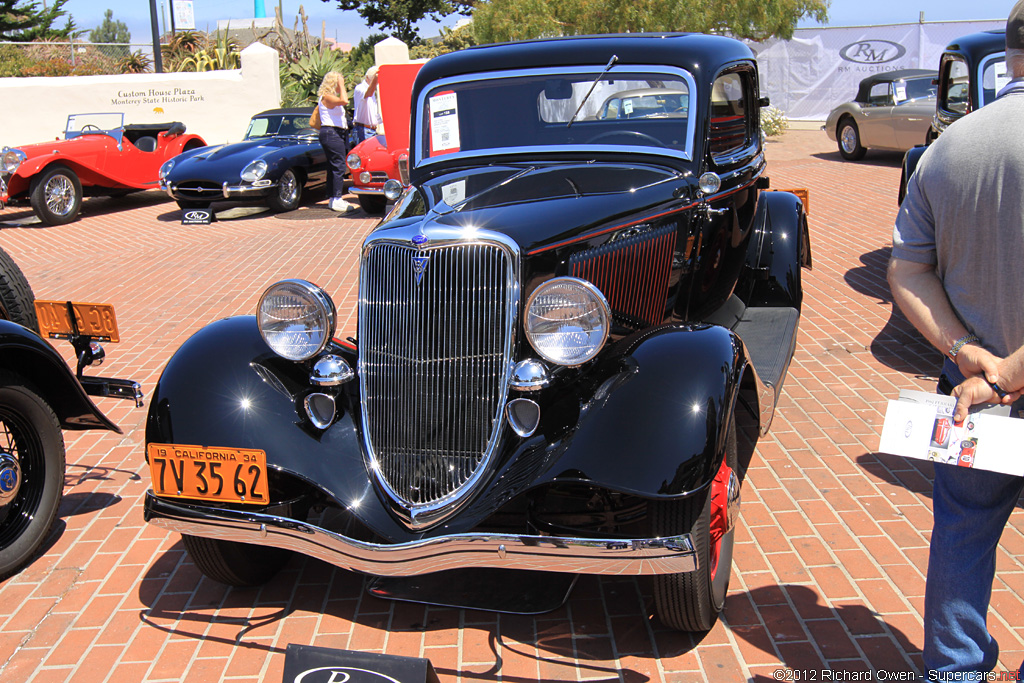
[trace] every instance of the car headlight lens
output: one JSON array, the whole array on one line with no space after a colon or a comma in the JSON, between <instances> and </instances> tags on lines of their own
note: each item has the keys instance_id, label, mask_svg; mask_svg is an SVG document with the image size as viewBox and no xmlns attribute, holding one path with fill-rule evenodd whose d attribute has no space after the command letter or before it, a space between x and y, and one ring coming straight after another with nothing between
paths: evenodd
<instances>
[{"instance_id":1,"label":"car headlight lens","mask_svg":"<svg viewBox=\"0 0 1024 683\"><path fill-rule=\"evenodd\" d=\"M346 161L347 166L351 169L356 170L360 169L362 165L361 159L358 154L353 153L348 155Z\"/></svg>"},{"instance_id":2,"label":"car headlight lens","mask_svg":"<svg viewBox=\"0 0 1024 683\"><path fill-rule=\"evenodd\" d=\"M247 182L254 182L264 177L268 169L267 163L262 160L256 160L245 167L241 174L241 179Z\"/></svg>"},{"instance_id":3,"label":"car headlight lens","mask_svg":"<svg viewBox=\"0 0 1024 683\"><path fill-rule=\"evenodd\" d=\"M336 322L336 309L330 297L320 288L304 280L291 279L274 283L263 293L258 306L258 322L260 333L267 345L277 354L291 361L303 361L315 356L323 350L334 334Z\"/></svg>"},{"instance_id":4,"label":"car headlight lens","mask_svg":"<svg viewBox=\"0 0 1024 683\"><path fill-rule=\"evenodd\" d=\"M385 196L388 200L393 202L398 200L401 196L405 189L401 182L395 179L388 179L384 184L383 189Z\"/></svg>"},{"instance_id":5,"label":"car headlight lens","mask_svg":"<svg viewBox=\"0 0 1024 683\"><path fill-rule=\"evenodd\" d=\"M166 162L161 166L159 170L158 175L161 180L165 180L170 172L173 168L175 164L175 160L171 159Z\"/></svg>"},{"instance_id":6,"label":"car headlight lens","mask_svg":"<svg viewBox=\"0 0 1024 683\"><path fill-rule=\"evenodd\" d=\"M20 165L28 156L20 150L5 148L0 159L0 171L8 175L15 173Z\"/></svg>"},{"instance_id":7,"label":"car headlight lens","mask_svg":"<svg viewBox=\"0 0 1024 683\"><path fill-rule=\"evenodd\" d=\"M531 295L525 310L525 329L528 340L541 357L553 363L566 366L578 366L594 358L603 346L608 336L611 318L609 304L599 289L587 281L570 277L559 277L544 283Z\"/></svg>"}]
</instances>

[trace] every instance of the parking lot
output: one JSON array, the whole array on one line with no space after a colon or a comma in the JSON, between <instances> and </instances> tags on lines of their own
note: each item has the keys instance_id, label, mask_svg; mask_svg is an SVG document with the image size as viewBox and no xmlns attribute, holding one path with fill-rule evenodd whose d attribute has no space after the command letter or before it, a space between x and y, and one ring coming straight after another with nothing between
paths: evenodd
<instances>
[{"instance_id":1,"label":"parking lot","mask_svg":"<svg viewBox=\"0 0 1024 683\"><path fill-rule=\"evenodd\" d=\"M538 616L508 615L389 602L365 594L362 577L310 559L295 558L276 582L259 589L229 589L202 577L186 556L179 537L144 524L140 501L150 482L143 451L146 410L113 398L96 401L125 432L65 432L68 466L59 520L42 556L0 585L0 680L6 683L53 681L280 681L288 643L429 658L442 681L649 681L903 680L824 677L824 670L896 674L920 670L925 574L931 528L931 464L876 453L885 405L902 387L932 391L941 358L893 308L886 280L901 155L871 151L861 163L844 162L823 132L796 129L766 144L772 188L807 188L814 269L804 273L805 297L797 349L771 431L760 441L746 480L727 607L715 627L701 638L666 630L653 618L651 589L643 579L582 577L565 606ZM327 210L324 196L288 215L232 209L207 226L181 226L178 207L156 190L116 199L87 199L78 222L45 228L25 208L0 211L0 243L22 267L38 298L113 303L123 342L108 345L105 365L87 372L138 380L149 395L170 355L189 335L215 319L253 312L265 286L284 277L306 278L330 291L339 309L339 337L354 336L359 244L376 221L359 211L342 216ZM1003 537L988 624L1002 647L997 671L1016 670L1024 656L1024 516L1017 510ZM70 361L70 344L53 342Z\"/></svg>"}]
</instances>

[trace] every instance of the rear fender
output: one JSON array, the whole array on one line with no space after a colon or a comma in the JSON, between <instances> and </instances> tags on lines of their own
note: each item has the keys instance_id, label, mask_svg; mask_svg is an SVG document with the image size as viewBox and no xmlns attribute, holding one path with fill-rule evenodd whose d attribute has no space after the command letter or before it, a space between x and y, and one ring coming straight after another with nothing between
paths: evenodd
<instances>
[{"instance_id":1,"label":"rear fender","mask_svg":"<svg viewBox=\"0 0 1024 683\"><path fill-rule=\"evenodd\" d=\"M793 193L780 191L768 191L760 194L757 212L758 239L751 240L751 246L747 255L747 267L736 290L749 306L763 307L767 306L800 308L802 300L801 267L810 268L812 264L808 224L802 201Z\"/></svg>"},{"instance_id":2,"label":"rear fender","mask_svg":"<svg viewBox=\"0 0 1024 683\"><path fill-rule=\"evenodd\" d=\"M0 319L0 368L13 372L30 382L55 412L64 430L107 429L121 434L120 429L104 415L88 396L59 353L45 341L33 332L17 324Z\"/></svg>"},{"instance_id":3,"label":"rear fender","mask_svg":"<svg viewBox=\"0 0 1024 683\"><path fill-rule=\"evenodd\" d=\"M921 157L927 148L926 146L916 146L906 152L902 163L900 183L898 193L898 204L901 204L906 195L909 180L920 161Z\"/></svg>"}]
</instances>

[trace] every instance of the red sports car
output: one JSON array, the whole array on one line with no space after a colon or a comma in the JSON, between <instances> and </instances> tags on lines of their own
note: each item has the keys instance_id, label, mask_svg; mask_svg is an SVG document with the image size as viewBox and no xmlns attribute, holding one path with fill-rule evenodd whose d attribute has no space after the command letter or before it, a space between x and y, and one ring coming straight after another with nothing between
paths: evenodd
<instances>
[{"instance_id":1,"label":"red sports car","mask_svg":"<svg viewBox=\"0 0 1024 683\"><path fill-rule=\"evenodd\" d=\"M167 123L124 125L124 113L70 114L62 140L0 149L0 205L29 203L44 225L58 225L72 222L79 213L83 196L112 196L138 190L158 188L158 170L165 161L187 150L207 144L200 136L185 133L185 126L179 122Z\"/></svg>"}]
</instances>

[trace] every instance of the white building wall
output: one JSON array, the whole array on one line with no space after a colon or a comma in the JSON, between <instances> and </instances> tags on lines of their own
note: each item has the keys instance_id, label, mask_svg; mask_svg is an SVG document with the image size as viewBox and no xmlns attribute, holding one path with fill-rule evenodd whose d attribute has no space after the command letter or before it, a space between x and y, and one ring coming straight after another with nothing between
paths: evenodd
<instances>
[{"instance_id":1,"label":"white building wall","mask_svg":"<svg viewBox=\"0 0 1024 683\"><path fill-rule=\"evenodd\" d=\"M57 77L0 78L0 146L17 146L62 137L68 115L80 113L124 112L126 123L155 123L181 121L188 131L202 136L209 145L241 140L252 114L280 106L279 55L273 48L255 43L241 51L241 69L193 73L133 74Z\"/></svg>"}]
</instances>

